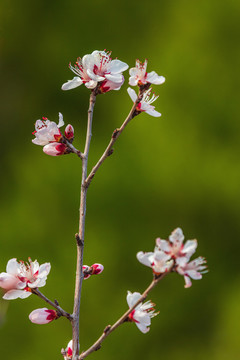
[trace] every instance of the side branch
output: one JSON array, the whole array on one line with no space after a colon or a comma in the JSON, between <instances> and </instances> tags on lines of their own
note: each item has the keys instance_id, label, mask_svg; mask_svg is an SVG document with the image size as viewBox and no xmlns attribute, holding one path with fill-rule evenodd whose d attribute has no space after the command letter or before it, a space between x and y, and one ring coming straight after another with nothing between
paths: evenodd
<instances>
[{"instance_id":1,"label":"side branch","mask_svg":"<svg viewBox=\"0 0 240 360\"><path fill-rule=\"evenodd\" d=\"M127 125L138 113L136 109L138 105L142 99L144 91L144 89L143 89L139 91L138 97L133 106L127 117L123 123L120 128L114 130L112 137L107 147L101 157L96 164L92 169L85 182L85 186L88 187L90 184L96 172L107 157L111 155L113 152L113 146L117 139L123 131Z\"/></svg>"},{"instance_id":2,"label":"side branch","mask_svg":"<svg viewBox=\"0 0 240 360\"><path fill-rule=\"evenodd\" d=\"M163 279L168 273L172 271L172 269L169 269L169 271L164 273L159 276L154 278L151 283L143 293L142 295L137 302L118 319L112 326L108 325L104 330L102 334L94 344L87 350L81 353L78 359L78 360L82 360L92 353L92 352L96 351L101 348L102 343L109 334L113 332L113 331L127 320L129 314L142 302L147 298L147 296L152 289L157 285L159 281Z\"/></svg>"},{"instance_id":3,"label":"side branch","mask_svg":"<svg viewBox=\"0 0 240 360\"><path fill-rule=\"evenodd\" d=\"M56 299L54 303L43 294L40 292L38 288L34 288L36 289L32 289L32 293L36 295L42 299L53 307L57 310L60 316L64 316L65 317L69 320L71 321L72 319L72 315L68 313L60 307Z\"/></svg>"}]
</instances>

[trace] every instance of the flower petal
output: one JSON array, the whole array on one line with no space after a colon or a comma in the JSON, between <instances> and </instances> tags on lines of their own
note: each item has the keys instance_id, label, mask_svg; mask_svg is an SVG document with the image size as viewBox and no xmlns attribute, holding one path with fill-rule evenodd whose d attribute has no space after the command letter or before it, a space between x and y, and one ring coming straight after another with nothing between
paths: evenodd
<instances>
[{"instance_id":1,"label":"flower petal","mask_svg":"<svg viewBox=\"0 0 240 360\"><path fill-rule=\"evenodd\" d=\"M154 71L151 72L147 74L147 79L146 77L147 82L148 82L152 84L159 85L164 83L165 81L165 77L161 76L160 76Z\"/></svg>"},{"instance_id":2,"label":"flower petal","mask_svg":"<svg viewBox=\"0 0 240 360\"><path fill-rule=\"evenodd\" d=\"M125 63L117 59L115 59L111 61L110 65L110 69L109 69L112 74L117 74L127 70L129 66Z\"/></svg>"},{"instance_id":3,"label":"flower petal","mask_svg":"<svg viewBox=\"0 0 240 360\"><path fill-rule=\"evenodd\" d=\"M10 259L7 264L6 270L8 274L17 275L19 272L20 268L20 264L18 263L16 258L12 258L14 259Z\"/></svg>"},{"instance_id":4,"label":"flower petal","mask_svg":"<svg viewBox=\"0 0 240 360\"><path fill-rule=\"evenodd\" d=\"M77 87L81 85L82 85L82 79L81 81L80 77L75 77L71 80L68 80L67 82L62 85L61 89L64 90L69 90Z\"/></svg>"},{"instance_id":5,"label":"flower petal","mask_svg":"<svg viewBox=\"0 0 240 360\"><path fill-rule=\"evenodd\" d=\"M135 102L137 99L137 94L136 93L132 88L128 87L127 91L129 95L133 102Z\"/></svg>"},{"instance_id":6,"label":"flower petal","mask_svg":"<svg viewBox=\"0 0 240 360\"><path fill-rule=\"evenodd\" d=\"M11 300L19 298L23 299L29 297L32 293L28 291L22 290L11 290L7 292L3 297L3 299L7 300Z\"/></svg>"}]
</instances>

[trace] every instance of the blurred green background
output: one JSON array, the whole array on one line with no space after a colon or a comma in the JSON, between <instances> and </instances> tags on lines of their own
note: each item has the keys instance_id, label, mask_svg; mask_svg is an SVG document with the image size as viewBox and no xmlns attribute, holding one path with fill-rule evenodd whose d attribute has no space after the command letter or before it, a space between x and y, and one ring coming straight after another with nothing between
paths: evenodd
<instances>
[{"instance_id":1,"label":"blurred green background","mask_svg":"<svg viewBox=\"0 0 240 360\"><path fill-rule=\"evenodd\" d=\"M123 1L98 0L88 1L60 0L56 1L2 0L0 6L1 40L1 76L2 80L1 109L1 207L0 214L1 248L0 271L5 271L6 262L13 257L24 260L29 256L41 263L51 261L52 269L43 292L51 299L57 299L65 310L72 310L75 267L75 244L74 235L78 228L78 217L81 162L75 155L53 158L44 154L41 147L31 144L35 121L43 116L57 122L59 110L63 113L66 124L71 122L75 129L75 146L83 150L89 93L85 86L66 92L61 91L61 85L73 76L67 63L96 49L112 50L112 55L134 67L136 58L149 60L148 71L153 70L166 77L166 84L153 88L160 96L155 104L162 117L157 119L143 114L133 120L115 145L115 151L98 172L88 192L88 196L84 263L90 265L95 262L104 263L104 274L84 282L81 309L81 350L87 349L93 343L107 324L112 324L126 309L126 291L143 291L151 280L151 271L136 261L135 255L139 250L152 251L156 237L167 238L174 228L181 225L187 239L198 238L199 246L196 255L207 256L210 272L200 281L193 281L193 287L185 290L183 278L174 274L165 279L152 293L151 297L160 313L152 322L151 331L144 336L133 324L124 324L106 340L101 350L91 355L91 359L173 359L236 360L240 354L239 219L240 206L239 121L239 42L240 26L239 17L240 3L234 0L170 1ZM33 309L46 306L40 299L33 296L25 300L0 301L1 358L24 360L61 359L60 349L66 346L71 337L71 326L62 318L48 325L33 325L28 319L28 315ZM121 124L132 104L127 92L128 72L122 90L98 96L94 114L93 135L90 154L89 169L94 165L106 146L113 130Z\"/></svg>"}]
</instances>

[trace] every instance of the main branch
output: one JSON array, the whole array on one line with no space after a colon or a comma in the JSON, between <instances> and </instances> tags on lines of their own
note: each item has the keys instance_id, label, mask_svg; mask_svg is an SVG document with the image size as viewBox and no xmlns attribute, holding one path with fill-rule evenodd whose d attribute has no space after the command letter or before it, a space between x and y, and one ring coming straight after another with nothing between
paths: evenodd
<instances>
[{"instance_id":1,"label":"main branch","mask_svg":"<svg viewBox=\"0 0 240 360\"><path fill-rule=\"evenodd\" d=\"M80 310L81 292L83 276L82 268L83 264L84 237L85 229L86 205L87 188L85 183L87 176L87 169L88 157L91 139L92 133L92 125L93 111L96 99L96 96L93 90L90 96L88 115L88 121L86 139L84 152L82 156L82 175L81 188L79 216L79 232L77 238L77 266L76 271L75 294L74 299L73 318L72 322L73 342L73 351L72 360L77 360L79 353L79 326Z\"/></svg>"}]
</instances>

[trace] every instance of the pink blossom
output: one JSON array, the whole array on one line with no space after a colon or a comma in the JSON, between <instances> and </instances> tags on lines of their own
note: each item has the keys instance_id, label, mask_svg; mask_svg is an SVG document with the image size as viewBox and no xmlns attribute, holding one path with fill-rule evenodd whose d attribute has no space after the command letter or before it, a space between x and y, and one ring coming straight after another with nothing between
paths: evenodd
<instances>
[{"instance_id":1,"label":"pink blossom","mask_svg":"<svg viewBox=\"0 0 240 360\"><path fill-rule=\"evenodd\" d=\"M54 310L50 310L46 308L41 308L35 310L30 313L29 318L32 323L39 324L46 324L58 318L57 312Z\"/></svg>"},{"instance_id":2,"label":"pink blossom","mask_svg":"<svg viewBox=\"0 0 240 360\"><path fill-rule=\"evenodd\" d=\"M138 304L135 308L128 316L129 321L131 321L135 322L137 326L142 333L146 333L150 330L149 326L151 325L151 318L157 315L159 313L154 313L155 309L154 308L155 304L154 304L150 301L146 301L148 302ZM140 298L141 294L137 292L131 293L129 290L127 296L127 301L129 308L132 308Z\"/></svg>"},{"instance_id":3,"label":"pink blossom","mask_svg":"<svg viewBox=\"0 0 240 360\"><path fill-rule=\"evenodd\" d=\"M129 71L130 76L129 81L129 85L134 86L138 85L139 87L148 83L152 84L159 85L165 82L165 78L162 76L160 76L154 71L147 73L146 69L147 67L147 60L143 63L138 60L136 60L136 67L131 68Z\"/></svg>"},{"instance_id":4,"label":"pink blossom","mask_svg":"<svg viewBox=\"0 0 240 360\"><path fill-rule=\"evenodd\" d=\"M195 280L203 279L202 278L202 274L206 273L207 272L206 268L207 270L206 262L205 258L201 257L199 257L190 262L187 261L189 260L185 257L181 258L181 257L176 259L176 270L179 274L184 276L185 284L184 288L188 288L191 287L192 283L190 279L191 278Z\"/></svg>"},{"instance_id":5,"label":"pink blossom","mask_svg":"<svg viewBox=\"0 0 240 360\"><path fill-rule=\"evenodd\" d=\"M121 86L123 84L124 78L122 74L123 71L127 70L128 66L127 64L117 59L113 60L112 61L111 54L104 51L95 50L90 54L85 55L82 59L79 57L74 67L70 63L70 68L77 76L62 85L62 90L69 90L84 84L87 88L92 89L96 88L97 85L100 84L100 92L106 92L113 89L118 90Z\"/></svg>"},{"instance_id":6,"label":"pink blossom","mask_svg":"<svg viewBox=\"0 0 240 360\"><path fill-rule=\"evenodd\" d=\"M137 105L136 110L136 111L141 112L145 112L150 115L154 117L160 117L161 115L162 114L156 111L154 106L150 105L159 97L153 94L152 99L150 96L152 89L148 89L143 95L143 97L139 104ZM127 90L129 95L133 102L135 102L137 99L137 95L135 91L131 88L129 87Z\"/></svg>"},{"instance_id":7,"label":"pink blossom","mask_svg":"<svg viewBox=\"0 0 240 360\"><path fill-rule=\"evenodd\" d=\"M166 254L162 251L155 248L154 252L143 252L141 251L137 253L137 259L143 264L147 266L152 268L153 272L157 275L159 275L170 270L173 264L173 260L169 260L172 258L167 254Z\"/></svg>"},{"instance_id":8,"label":"pink blossom","mask_svg":"<svg viewBox=\"0 0 240 360\"><path fill-rule=\"evenodd\" d=\"M159 238L156 239L156 244L159 249L163 251L174 259L181 257L186 257L187 259L191 259L190 258L196 250L197 246L197 241L196 239L192 240L187 240L185 244L183 243L184 239L184 236L181 228L176 228L169 237L169 241L167 240L163 240Z\"/></svg>"},{"instance_id":9,"label":"pink blossom","mask_svg":"<svg viewBox=\"0 0 240 360\"><path fill-rule=\"evenodd\" d=\"M3 297L4 299L9 300L19 298L24 299L31 295L31 289L44 286L51 267L50 263L45 263L39 266L39 264L35 259L34 263L29 257L29 263L24 263L23 261L17 262L16 258L12 258L14 259L9 260L6 268L6 273L4 272L0 274L0 287L4 288L7 291Z\"/></svg>"}]
</instances>

